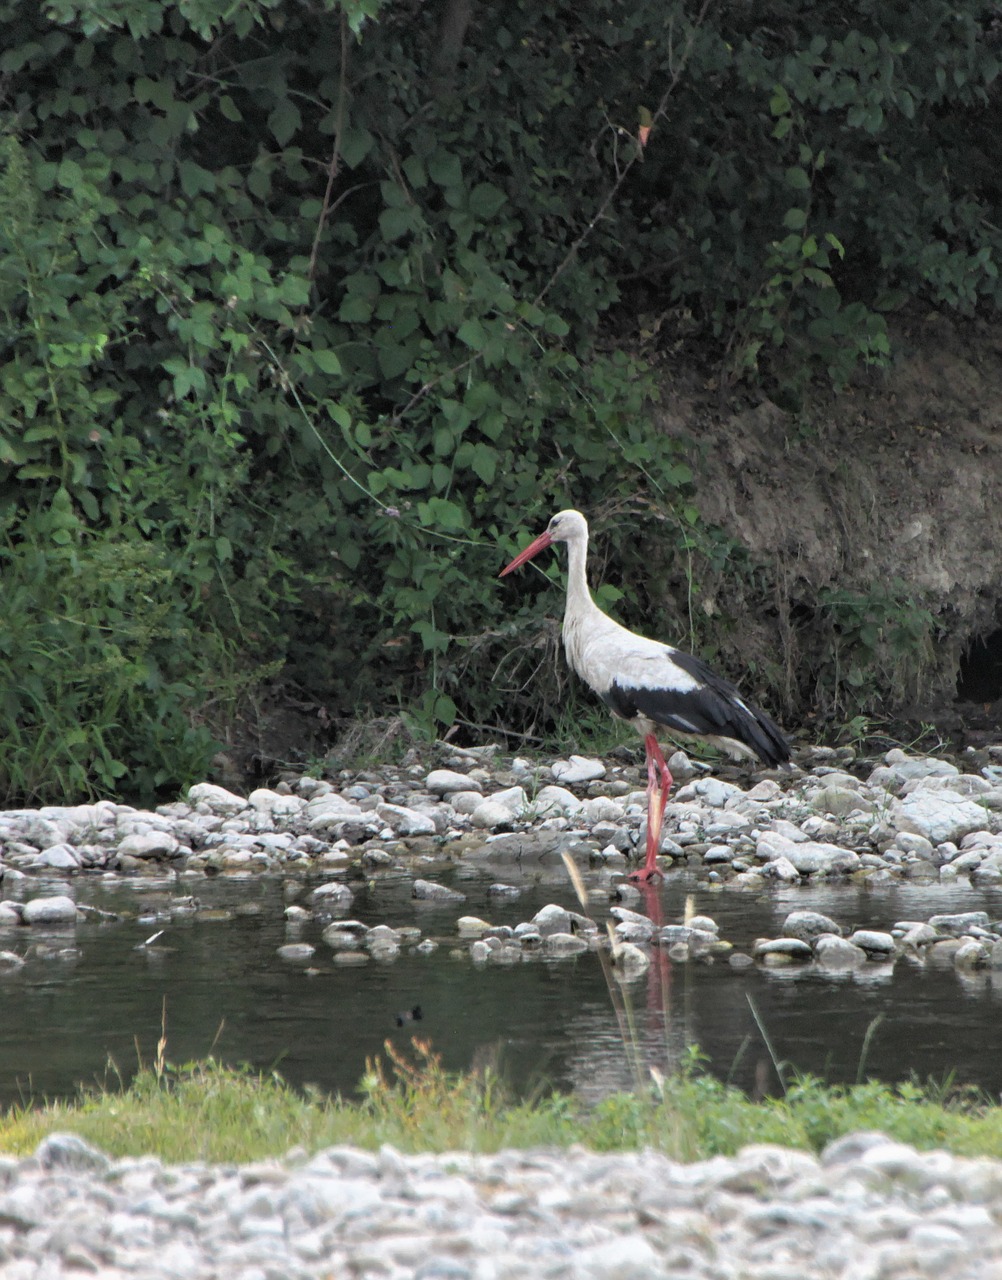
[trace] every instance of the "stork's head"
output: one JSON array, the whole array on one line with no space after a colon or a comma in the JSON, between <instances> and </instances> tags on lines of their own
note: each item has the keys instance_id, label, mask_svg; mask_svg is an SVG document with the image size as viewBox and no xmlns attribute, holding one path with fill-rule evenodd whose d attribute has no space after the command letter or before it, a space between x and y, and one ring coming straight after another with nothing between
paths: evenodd
<instances>
[{"instance_id":1,"label":"stork's head","mask_svg":"<svg viewBox=\"0 0 1002 1280\"><path fill-rule=\"evenodd\" d=\"M558 513L552 517L546 530L531 543L502 570L499 576L503 577L520 567L541 551L557 542L572 542L576 540L587 540L588 528L586 519L578 510L568 509Z\"/></svg>"}]
</instances>

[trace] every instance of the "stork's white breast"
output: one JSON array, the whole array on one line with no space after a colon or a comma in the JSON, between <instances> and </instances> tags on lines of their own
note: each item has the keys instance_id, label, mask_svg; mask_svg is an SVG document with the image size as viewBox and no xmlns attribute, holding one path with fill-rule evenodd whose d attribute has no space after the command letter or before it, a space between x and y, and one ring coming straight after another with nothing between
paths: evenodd
<instances>
[{"instance_id":1,"label":"stork's white breast","mask_svg":"<svg viewBox=\"0 0 1002 1280\"><path fill-rule=\"evenodd\" d=\"M568 662L578 675L601 696L615 683L624 688L668 689L680 693L691 692L699 687L699 681L672 661L673 649L669 646L632 633L596 609L593 613L580 618L565 619L563 635Z\"/></svg>"}]
</instances>

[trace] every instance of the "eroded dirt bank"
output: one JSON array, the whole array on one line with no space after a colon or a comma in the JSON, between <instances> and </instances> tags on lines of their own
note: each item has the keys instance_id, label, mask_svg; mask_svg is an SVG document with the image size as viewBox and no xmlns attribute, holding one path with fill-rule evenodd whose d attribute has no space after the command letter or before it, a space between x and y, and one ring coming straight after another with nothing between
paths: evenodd
<instances>
[{"instance_id":1,"label":"eroded dirt bank","mask_svg":"<svg viewBox=\"0 0 1002 1280\"><path fill-rule=\"evenodd\" d=\"M940 724L946 730L999 723L990 704L1002 694L1002 660L996 670L991 648L976 647L1002 626L1002 331L976 322L957 323L933 314L902 320L895 326L893 367L868 371L839 396L818 397L798 416L760 398L725 397L695 376L673 372L659 412L666 432L682 444L696 476L696 505L707 524L718 525L750 554L747 583L703 567L699 608L747 620L724 637L749 669L781 670L788 711L889 713ZM844 697L831 707L834 672L873 653L877 683L855 708ZM959 675L963 694L980 705L956 705ZM970 668L971 644L981 667Z\"/></svg>"}]
</instances>

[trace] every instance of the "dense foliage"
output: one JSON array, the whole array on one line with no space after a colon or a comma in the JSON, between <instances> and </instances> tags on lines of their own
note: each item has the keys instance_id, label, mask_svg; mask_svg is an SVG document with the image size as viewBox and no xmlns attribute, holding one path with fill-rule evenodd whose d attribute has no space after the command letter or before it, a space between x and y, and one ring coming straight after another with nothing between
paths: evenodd
<instances>
[{"instance_id":1,"label":"dense foliage","mask_svg":"<svg viewBox=\"0 0 1002 1280\"><path fill-rule=\"evenodd\" d=\"M657 356L699 339L725 379L755 378L794 401L815 375L840 385L858 364L887 356L886 312L911 296L962 310L999 306L995 123L998 32L992 7L975 3L732 4L509 4L224 0L0 0L0 322L5 366L0 388L0 534L7 610L0 640L0 721L6 740L0 792L53 795L121 785L150 794L203 771L225 708L279 671L338 716L403 705L429 727L454 720L545 726L552 721L552 681L525 687L547 635L524 586L501 591L491 579L517 540L563 504L586 507L620 567L625 620L650 612L643 582L654 540L663 555L698 544L726 556L685 499L690 477L653 428Z\"/></svg>"}]
</instances>

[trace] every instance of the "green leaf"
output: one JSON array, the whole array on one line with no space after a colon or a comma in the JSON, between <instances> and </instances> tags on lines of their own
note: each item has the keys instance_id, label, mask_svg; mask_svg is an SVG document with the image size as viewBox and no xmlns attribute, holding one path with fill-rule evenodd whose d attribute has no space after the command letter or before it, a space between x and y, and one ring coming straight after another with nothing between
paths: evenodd
<instances>
[{"instance_id":1,"label":"green leaf","mask_svg":"<svg viewBox=\"0 0 1002 1280\"><path fill-rule=\"evenodd\" d=\"M487 336L480 321L474 318L470 318L463 323L457 332L457 339L475 350L481 350L487 342Z\"/></svg>"},{"instance_id":2,"label":"green leaf","mask_svg":"<svg viewBox=\"0 0 1002 1280\"><path fill-rule=\"evenodd\" d=\"M472 468L478 476L487 485L493 484L497 471L498 452L484 443L477 443L474 449L472 461Z\"/></svg>"},{"instance_id":3,"label":"green leaf","mask_svg":"<svg viewBox=\"0 0 1002 1280\"><path fill-rule=\"evenodd\" d=\"M372 149L375 141L371 133L363 127L349 125L344 130L341 140L341 156L346 166L351 169L356 168L366 157Z\"/></svg>"},{"instance_id":4,"label":"green leaf","mask_svg":"<svg viewBox=\"0 0 1002 1280\"><path fill-rule=\"evenodd\" d=\"M416 190L420 190L426 186L428 181L427 170L421 156L411 155L405 158L401 166L409 184Z\"/></svg>"},{"instance_id":5,"label":"green leaf","mask_svg":"<svg viewBox=\"0 0 1002 1280\"><path fill-rule=\"evenodd\" d=\"M182 188L186 195L195 196L202 192L214 192L216 187L216 180L212 173L189 160L182 160L178 166L178 170Z\"/></svg>"},{"instance_id":6,"label":"green leaf","mask_svg":"<svg viewBox=\"0 0 1002 1280\"><path fill-rule=\"evenodd\" d=\"M785 180L787 185L793 189L798 190L806 190L810 189L810 178L807 172L802 168L798 166L794 166L786 169L785 174Z\"/></svg>"},{"instance_id":7,"label":"green leaf","mask_svg":"<svg viewBox=\"0 0 1002 1280\"><path fill-rule=\"evenodd\" d=\"M462 170L460 160L455 154L439 149L432 154L427 163L427 167L430 179L443 188L452 188L460 186L462 182Z\"/></svg>"},{"instance_id":8,"label":"green leaf","mask_svg":"<svg viewBox=\"0 0 1002 1280\"><path fill-rule=\"evenodd\" d=\"M416 230L420 222L419 215L411 206L407 207L384 209L379 218L379 230L384 241L391 242Z\"/></svg>"},{"instance_id":9,"label":"green leaf","mask_svg":"<svg viewBox=\"0 0 1002 1280\"><path fill-rule=\"evenodd\" d=\"M281 281L278 288L277 295L280 301L290 306L304 306L309 303L310 293L310 284L306 278L288 273Z\"/></svg>"},{"instance_id":10,"label":"green leaf","mask_svg":"<svg viewBox=\"0 0 1002 1280\"><path fill-rule=\"evenodd\" d=\"M434 451L438 456L443 457L451 455L455 446L455 434L451 428L441 424L434 430L432 438L432 446Z\"/></svg>"},{"instance_id":11,"label":"green leaf","mask_svg":"<svg viewBox=\"0 0 1002 1280\"><path fill-rule=\"evenodd\" d=\"M507 201L507 197L502 190L490 183L480 183L473 187L469 196L469 211L479 219L486 220L494 217Z\"/></svg>"},{"instance_id":12,"label":"green leaf","mask_svg":"<svg viewBox=\"0 0 1002 1280\"><path fill-rule=\"evenodd\" d=\"M411 367L413 356L409 345L405 343L380 345L377 356L380 369L384 377L390 379L399 377Z\"/></svg>"},{"instance_id":13,"label":"green leaf","mask_svg":"<svg viewBox=\"0 0 1002 1280\"><path fill-rule=\"evenodd\" d=\"M432 497L426 502L418 503L417 508L419 518L425 527L441 529L447 531L459 532L467 530L466 513L460 505L444 498Z\"/></svg>"},{"instance_id":14,"label":"green leaf","mask_svg":"<svg viewBox=\"0 0 1002 1280\"><path fill-rule=\"evenodd\" d=\"M785 87L781 84L777 84L770 99L770 110L772 115L777 117L785 115L791 111L791 101L788 93Z\"/></svg>"},{"instance_id":15,"label":"green leaf","mask_svg":"<svg viewBox=\"0 0 1002 1280\"><path fill-rule=\"evenodd\" d=\"M329 349L314 349L312 353L313 359L318 368L323 372L335 376L342 374L342 365L337 355Z\"/></svg>"},{"instance_id":16,"label":"green leaf","mask_svg":"<svg viewBox=\"0 0 1002 1280\"><path fill-rule=\"evenodd\" d=\"M283 97L268 116L268 127L279 144L284 147L300 127L302 122L300 113L294 102L289 97Z\"/></svg>"},{"instance_id":17,"label":"green leaf","mask_svg":"<svg viewBox=\"0 0 1002 1280\"><path fill-rule=\"evenodd\" d=\"M357 544L346 539L340 539L337 544L336 554L347 567L352 570L357 569L361 561L361 549Z\"/></svg>"},{"instance_id":18,"label":"green leaf","mask_svg":"<svg viewBox=\"0 0 1002 1280\"><path fill-rule=\"evenodd\" d=\"M455 722L458 710L452 698L441 692L435 702L434 713L437 720L444 725L449 725Z\"/></svg>"},{"instance_id":19,"label":"green leaf","mask_svg":"<svg viewBox=\"0 0 1002 1280\"><path fill-rule=\"evenodd\" d=\"M207 386L206 376L204 370L197 366L185 366L177 371L173 377L173 387L175 399L182 400L191 392L204 393Z\"/></svg>"},{"instance_id":20,"label":"green leaf","mask_svg":"<svg viewBox=\"0 0 1002 1280\"><path fill-rule=\"evenodd\" d=\"M783 226L791 230L800 230L806 225L807 219L807 215L806 211L800 208L790 208L784 216L783 221Z\"/></svg>"},{"instance_id":21,"label":"green leaf","mask_svg":"<svg viewBox=\"0 0 1002 1280\"><path fill-rule=\"evenodd\" d=\"M338 318L347 323L365 323L371 319L374 306L372 300L361 295L348 295L343 300L338 311Z\"/></svg>"},{"instance_id":22,"label":"green leaf","mask_svg":"<svg viewBox=\"0 0 1002 1280\"><path fill-rule=\"evenodd\" d=\"M60 186L73 191L80 187L83 182L83 172L80 165L74 160L70 158L63 158L58 165L57 180Z\"/></svg>"}]
</instances>

